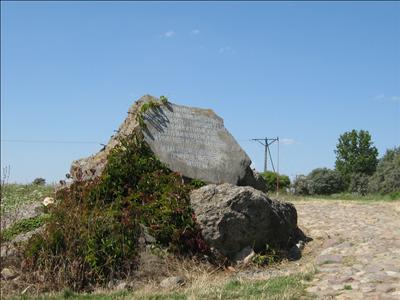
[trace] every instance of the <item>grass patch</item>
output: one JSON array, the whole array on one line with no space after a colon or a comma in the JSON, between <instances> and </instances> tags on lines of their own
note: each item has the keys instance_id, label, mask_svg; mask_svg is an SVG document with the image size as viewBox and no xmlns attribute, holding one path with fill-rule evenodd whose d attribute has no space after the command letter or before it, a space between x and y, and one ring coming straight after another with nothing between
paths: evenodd
<instances>
[{"instance_id":1,"label":"grass patch","mask_svg":"<svg viewBox=\"0 0 400 300\"><path fill-rule=\"evenodd\" d=\"M350 285L345 285L344 288L344 290L352 290L352 286Z\"/></svg>"},{"instance_id":2,"label":"grass patch","mask_svg":"<svg viewBox=\"0 0 400 300\"><path fill-rule=\"evenodd\" d=\"M37 185L31 184L27 185L17 184L5 184L2 186L1 197L1 215L11 212L17 209L21 206L27 204L35 202L41 202L45 197L50 196L54 193L54 186L50 185Z\"/></svg>"},{"instance_id":3,"label":"grass patch","mask_svg":"<svg viewBox=\"0 0 400 300\"><path fill-rule=\"evenodd\" d=\"M3 242L10 241L14 239L17 235L35 230L41 226L49 219L50 215L48 214L44 214L35 217L21 220L14 224L10 227L1 232L1 236L0 240Z\"/></svg>"},{"instance_id":4,"label":"grass patch","mask_svg":"<svg viewBox=\"0 0 400 300\"><path fill-rule=\"evenodd\" d=\"M221 284L216 285L212 282L206 285L199 287L182 289L174 291L157 292L144 292L140 291L132 292L125 291L106 294L78 294L68 290L58 294L48 296L34 297L20 297L12 299L38 299L48 300L69 299L88 300L123 299L145 299L149 300L166 299L174 300L193 299L266 299L273 300L298 299L306 294L305 290L306 286L303 280L307 280L307 274L295 274L293 275L276 277L268 280L246 281L234 280L230 280Z\"/></svg>"}]
</instances>

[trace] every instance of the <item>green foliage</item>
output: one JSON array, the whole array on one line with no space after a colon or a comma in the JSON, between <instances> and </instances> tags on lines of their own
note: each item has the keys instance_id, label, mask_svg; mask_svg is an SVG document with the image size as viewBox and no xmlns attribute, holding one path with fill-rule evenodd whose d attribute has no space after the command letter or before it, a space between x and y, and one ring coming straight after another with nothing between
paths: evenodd
<instances>
[{"instance_id":1,"label":"green foliage","mask_svg":"<svg viewBox=\"0 0 400 300\"><path fill-rule=\"evenodd\" d=\"M10 227L6 229L1 232L1 238L0 240L3 242L10 241L20 234L32 231L38 228L44 224L46 220L48 220L50 216L47 214L42 214L44 215L37 216L32 218L24 219L14 224Z\"/></svg>"},{"instance_id":2,"label":"green foliage","mask_svg":"<svg viewBox=\"0 0 400 300\"><path fill-rule=\"evenodd\" d=\"M303 175L297 175L292 185L294 189L294 193L297 195L308 195L309 193L308 185L307 176Z\"/></svg>"},{"instance_id":3,"label":"green foliage","mask_svg":"<svg viewBox=\"0 0 400 300\"><path fill-rule=\"evenodd\" d=\"M191 186L196 189L200 188L206 185L206 183L200 180L196 179L192 179L190 183Z\"/></svg>"},{"instance_id":4,"label":"green foliage","mask_svg":"<svg viewBox=\"0 0 400 300\"><path fill-rule=\"evenodd\" d=\"M41 186L45 185L46 182L44 178L35 178L33 182L32 183L32 184L37 185L41 185Z\"/></svg>"},{"instance_id":5,"label":"green foliage","mask_svg":"<svg viewBox=\"0 0 400 300\"><path fill-rule=\"evenodd\" d=\"M161 95L160 98L160 100L163 105L167 105L168 103L168 98L165 96Z\"/></svg>"},{"instance_id":6,"label":"green foliage","mask_svg":"<svg viewBox=\"0 0 400 300\"><path fill-rule=\"evenodd\" d=\"M288 176L284 175L279 175L275 172L267 171L259 174L263 177L262 178L266 181L267 189L267 191L276 191L277 185L277 176L279 179L279 189L283 189L290 186L290 180Z\"/></svg>"},{"instance_id":7,"label":"green foliage","mask_svg":"<svg viewBox=\"0 0 400 300\"><path fill-rule=\"evenodd\" d=\"M389 149L385 154L379 161L376 171L373 175L369 180L369 191L373 193L388 194L400 194L400 147L395 148L393 149Z\"/></svg>"},{"instance_id":8,"label":"green foliage","mask_svg":"<svg viewBox=\"0 0 400 300\"><path fill-rule=\"evenodd\" d=\"M41 272L48 282L55 282L56 287L68 287L74 290L80 290L92 284L102 284L116 278L121 278L132 273L137 264L138 240L141 233L141 224L145 225L160 245L168 246L170 250L180 254L193 254L209 251L196 224L189 203L189 193L193 187L189 184L185 185L181 176L168 170L159 160L155 158L140 133L136 133L121 140L119 146L115 147L108 157L108 162L101 177L91 182L74 182L69 189L63 190L57 195L59 204L51 209L52 216L43 235L38 235L31 239L26 251L27 258L25 264L28 270L35 270Z\"/></svg>"},{"instance_id":9,"label":"green foliage","mask_svg":"<svg viewBox=\"0 0 400 300\"><path fill-rule=\"evenodd\" d=\"M310 172L307 177L307 183L308 193L311 195L317 194L322 195L332 194L340 192L344 190L344 184L341 176L339 172L325 168L317 168Z\"/></svg>"},{"instance_id":10,"label":"green foliage","mask_svg":"<svg viewBox=\"0 0 400 300\"><path fill-rule=\"evenodd\" d=\"M361 173L353 173L351 174L350 175L350 180L348 188L348 191L354 193L361 195L366 195L368 192L368 186L369 176L365 174Z\"/></svg>"},{"instance_id":11,"label":"green foliage","mask_svg":"<svg viewBox=\"0 0 400 300\"><path fill-rule=\"evenodd\" d=\"M327 195L342 192L344 189L344 185L343 180L340 173L336 171L325 168L318 168L311 171L307 176L301 175L297 176L293 182L293 186L295 194L300 195Z\"/></svg>"},{"instance_id":12,"label":"green foliage","mask_svg":"<svg viewBox=\"0 0 400 300\"><path fill-rule=\"evenodd\" d=\"M147 111L158 108L159 107L162 105L167 105L168 103L168 99L164 96L160 96L160 101L156 101L152 100L146 102L141 105L140 109L137 113L136 116L136 120L140 126L140 127L145 128L146 126L145 122L144 121L144 115Z\"/></svg>"},{"instance_id":13,"label":"green foliage","mask_svg":"<svg viewBox=\"0 0 400 300\"><path fill-rule=\"evenodd\" d=\"M352 290L352 286L350 285L344 285L344 290Z\"/></svg>"},{"instance_id":14,"label":"green foliage","mask_svg":"<svg viewBox=\"0 0 400 300\"><path fill-rule=\"evenodd\" d=\"M359 131L353 130L349 132L346 132L340 136L335 152L336 156L335 168L338 172L339 170L347 185L350 181L351 174L356 173L368 175L371 175L375 172L378 160L377 158L378 154L377 148L373 144L371 137L368 131L361 130Z\"/></svg>"},{"instance_id":15,"label":"green foliage","mask_svg":"<svg viewBox=\"0 0 400 300\"><path fill-rule=\"evenodd\" d=\"M266 244L264 248L260 251L259 251L254 255L251 262L259 266L264 266L273 264L277 263L283 259L284 258L286 253L284 253L277 248L273 247L268 244Z\"/></svg>"}]
</instances>

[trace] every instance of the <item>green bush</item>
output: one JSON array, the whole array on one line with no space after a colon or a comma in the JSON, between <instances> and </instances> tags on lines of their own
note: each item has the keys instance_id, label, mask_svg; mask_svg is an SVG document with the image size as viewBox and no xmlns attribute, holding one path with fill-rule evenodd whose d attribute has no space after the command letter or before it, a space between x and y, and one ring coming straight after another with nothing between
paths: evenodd
<instances>
[{"instance_id":1,"label":"green bush","mask_svg":"<svg viewBox=\"0 0 400 300\"><path fill-rule=\"evenodd\" d=\"M366 195L368 192L368 188L369 176L365 174L361 173L354 173L350 174L350 180L349 184L348 189L349 192L356 193L362 195Z\"/></svg>"},{"instance_id":2,"label":"green bush","mask_svg":"<svg viewBox=\"0 0 400 300\"><path fill-rule=\"evenodd\" d=\"M336 171L325 168L317 168L310 172L307 177L307 183L309 194L313 195L314 194L319 194L323 195L336 193L340 192L344 190L344 184L341 175Z\"/></svg>"},{"instance_id":3,"label":"green bush","mask_svg":"<svg viewBox=\"0 0 400 300\"><path fill-rule=\"evenodd\" d=\"M400 147L396 147L393 149L389 149L385 154L379 161L376 171L369 179L368 187L369 191L373 193L388 194L393 194L400 193Z\"/></svg>"},{"instance_id":4,"label":"green bush","mask_svg":"<svg viewBox=\"0 0 400 300\"><path fill-rule=\"evenodd\" d=\"M283 189L290 186L290 180L288 176L284 175L279 175L275 172L268 171L261 173L260 174L265 181L266 181L267 191L276 191L277 185L277 178L279 178L279 189Z\"/></svg>"},{"instance_id":5,"label":"green bush","mask_svg":"<svg viewBox=\"0 0 400 300\"><path fill-rule=\"evenodd\" d=\"M309 194L307 177L304 175L300 175L296 176L294 181L292 185L295 194L300 195L307 195Z\"/></svg>"},{"instance_id":6,"label":"green bush","mask_svg":"<svg viewBox=\"0 0 400 300\"><path fill-rule=\"evenodd\" d=\"M344 190L344 184L341 176L339 172L325 168L317 168L310 172L307 176L307 183L308 193L312 195L317 194L324 195L336 193L340 192Z\"/></svg>"},{"instance_id":7,"label":"green bush","mask_svg":"<svg viewBox=\"0 0 400 300\"><path fill-rule=\"evenodd\" d=\"M34 185L38 185L42 186L45 185L46 182L44 178L35 178L32 183Z\"/></svg>"},{"instance_id":8,"label":"green bush","mask_svg":"<svg viewBox=\"0 0 400 300\"><path fill-rule=\"evenodd\" d=\"M25 251L26 257L24 264L27 272L38 271L46 283L54 283L53 289L68 287L74 290L80 290L94 284L104 284L109 281L127 276L136 268L138 253L138 239L141 233L141 224L147 227L150 234L154 236L158 243L179 254L193 254L207 252L207 247L196 224L189 200L189 193L198 182L185 184L181 176L169 170L155 157L139 132L121 140L119 145L109 155L107 165L101 177L91 182L74 182L69 189L62 190L57 196L59 204L51 209L51 217L43 234L34 236L30 241Z\"/></svg>"}]
</instances>

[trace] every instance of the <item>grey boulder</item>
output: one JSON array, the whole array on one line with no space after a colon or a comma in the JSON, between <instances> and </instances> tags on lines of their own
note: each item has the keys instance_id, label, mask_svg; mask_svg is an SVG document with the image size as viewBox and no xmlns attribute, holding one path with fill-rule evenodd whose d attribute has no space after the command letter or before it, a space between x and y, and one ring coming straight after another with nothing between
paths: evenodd
<instances>
[{"instance_id":1,"label":"grey boulder","mask_svg":"<svg viewBox=\"0 0 400 300\"><path fill-rule=\"evenodd\" d=\"M120 138L129 136L136 133L141 132L155 156L171 170L180 173L183 177L201 180L207 183L228 183L246 186L249 185L261 190L265 190L265 184L260 177L255 176L250 168L251 160L234 138L225 127L223 119L210 109L203 109L179 105L169 102L161 104L161 100L146 94L132 105L128 112L128 115L119 128L102 150L92 156L74 161L71 166L70 175L73 180L92 180L100 176L107 164L108 156L119 143ZM153 108L144 110L142 109L151 103L159 103ZM138 115L143 118L144 125L139 124Z\"/></svg>"},{"instance_id":2,"label":"grey boulder","mask_svg":"<svg viewBox=\"0 0 400 300\"><path fill-rule=\"evenodd\" d=\"M210 246L229 258L234 259L237 254L243 249L250 246L257 252L261 250L267 245L276 247L289 248L296 244L299 238L300 231L297 225L297 213L295 207L291 204L269 199L265 194L251 187L236 186L229 184L216 185L211 184L191 192L190 197L191 205L196 216L196 219L201 228L203 237Z\"/></svg>"}]
</instances>

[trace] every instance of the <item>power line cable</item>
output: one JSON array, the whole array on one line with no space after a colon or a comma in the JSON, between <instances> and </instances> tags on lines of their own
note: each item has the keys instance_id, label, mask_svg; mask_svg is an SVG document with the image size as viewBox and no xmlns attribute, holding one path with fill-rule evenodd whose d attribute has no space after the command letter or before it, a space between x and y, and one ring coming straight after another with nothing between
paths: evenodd
<instances>
[{"instance_id":1,"label":"power line cable","mask_svg":"<svg viewBox=\"0 0 400 300\"><path fill-rule=\"evenodd\" d=\"M63 144L95 144L104 145L103 143L94 141L83 141L55 140L34 140L16 139L1 139L1 142L14 143L44 143Z\"/></svg>"}]
</instances>

